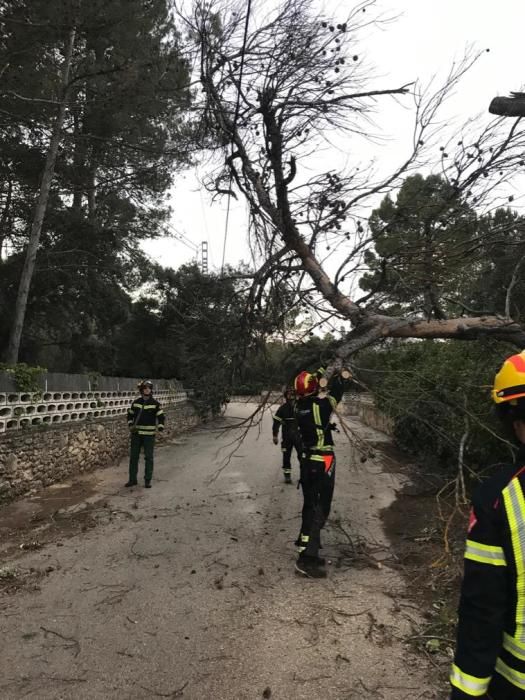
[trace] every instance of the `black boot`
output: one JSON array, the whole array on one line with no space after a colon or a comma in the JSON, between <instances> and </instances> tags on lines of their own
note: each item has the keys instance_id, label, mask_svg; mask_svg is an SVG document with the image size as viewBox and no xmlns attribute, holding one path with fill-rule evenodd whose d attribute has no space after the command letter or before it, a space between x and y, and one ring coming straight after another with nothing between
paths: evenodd
<instances>
[{"instance_id":1,"label":"black boot","mask_svg":"<svg viewBox=\"0 0 525 700\"><path fill-rule=\"evenodd\" d=\"M145 480L145 488L151 488L151 480Z\"/></svg>"},{"instance_id":2,"label":"black boot","mask_svg":"<svg viewBox=\"0 0 525 700\"><path fill-rule=\"evenodd\" d=\"M295 567L297 573L307 578L314 578L318 579L322 578L326 578L326 571L320 568L319 559L318 557L313 557L308 555L300 554L296 562Z\"/></svg>"},{"instance_id":3,"label":"black boot","mask_svg":"<svg viewBox=\"0 0 525 700\"><path fill-rule=\"evenodd\" d=\"M139 485L137 481L129 480L125 485L125 487L131 487Z\"/></svg>"},{"instance_id":4,"label":"black boot","mask_svg":"<svg viewBox=\"0 0 525 700\"><path fill-rule=\"evenodd\" d=\"M294 483L292 481L291 474L287 472L285 472L284 475L284 479L286 484L290 484Z\"/></svg>"}]
</instances>

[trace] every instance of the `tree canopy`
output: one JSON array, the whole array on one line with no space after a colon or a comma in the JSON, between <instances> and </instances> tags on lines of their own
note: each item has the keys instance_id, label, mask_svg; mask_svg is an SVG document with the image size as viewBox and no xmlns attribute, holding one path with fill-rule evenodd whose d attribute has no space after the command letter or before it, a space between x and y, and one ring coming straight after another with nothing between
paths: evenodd
<instances>
[{"instance_id":1,"label":"tree canopy","mask_svg":"<svg viewBox=\"0 0 525 700\"><path fill-rule=\"evenodd\" d=\"M508 124L498 119L479 124L467 119L464 127L445 136L439 115L445 100L479 56L470 55L453 65L444 86L425 92L417 82L391 86L378 83L353 48L361 31L377 22L371 14L373 3L365 2L353 8L347 17L331 21L319 13L311 0L292 0L259 18L255 9L235 12L226 4L195 3L193 13L184 19L196 44L195 60L202 88L201 108L224 151L207 186L221 194L234 188L246 198L252 215L252 247L260 253L261 265L253 283L258 286L278 274L300 300L328 316L351 321L352 330L337 352L334 368L354 352L385 337L470 339L487 335L525 345L525 334L519 322L491 314L449 312L436 296L443 279L461 275L461 249L471 236L470 224L462 231L471 210L473 220L493 208L498 191L505 202L505 186L523 165L525 131L519 120ZM361 299L352 292L352 284L377 254L373 245L386 246L387 237L378 237L378 216L369 226L363 222L363 209L379 196L395 192L411 174L424 169L440 171L441 186L434 192L425 235L396 223L400 241L419 246L426 235L427 265L418 270L410 264L409 297L418 279L420 285L408 313L402 308L383 310L372 287ZM351 155L353 138L370 134L370 116L377 103L410 93L415 98L413 147L399 167L380 179L372 169L353 162L344 170L316 168L315 150L337 132ZM332 250L339 255L335 273L326 261ZM404 194L419 180L406 183L398 209L402 211ZM443 225L435 215L439 211L451 219ZM444 245L448 236L455 245ZM389 216L385 202L382 214Z\"/></svg>"},{"instance_id":2,"label":"tree canopy","mask_svg":"<svg viewBox=\"0 0 525 700\"><path fill-rule=\"evenodd\" d=\"M11 362L18 358L21 327L25 325L20 356L24 358L31 334L31 313L43 305L49 280L56 291L67 289L63 305L56 306L58 318L48 317L51 337L55 327L81 326L85 321L66 317L69 301L85 301L84 317L101 288L132 288L141 277L130 270L145 265L138 243L146 239L162 235L169 211L166 196L176 171L191 158L190 137L192 123L187 114L191 99L189 66L182 54L179 37L167 0L119 2L60 0L3 3L0 14L4 35L0 50L1 83L0 94L0 138L3 144L0 169L4 176L0 188L0 237L3 271L2 314L11 336L9 346L2 348ZM35 210L35 199L40 191L39 202ZM64 340L59 330L57 342Z\"/></svg>"}]
</instances>

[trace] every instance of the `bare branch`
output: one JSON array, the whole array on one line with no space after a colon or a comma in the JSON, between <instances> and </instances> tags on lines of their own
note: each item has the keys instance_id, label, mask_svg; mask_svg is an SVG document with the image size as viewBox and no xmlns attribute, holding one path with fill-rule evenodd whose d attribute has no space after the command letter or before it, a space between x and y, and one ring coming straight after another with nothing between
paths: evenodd
<instances>
[{"instance_id":1,"label":"bare branch","mask_svg":"<svg viewBox=\"0 0 525 700\"><path fill-rule=\"evenodd\" d=\"M518 280L518 274L520 269L522 265L525 260L525 255L520 258L514 269L512 277L508 287L506 295L505 308L505 315L507 318L511 318L510 310L511 302L511 298L512 292Z\"/></svg>"}]
</instances>

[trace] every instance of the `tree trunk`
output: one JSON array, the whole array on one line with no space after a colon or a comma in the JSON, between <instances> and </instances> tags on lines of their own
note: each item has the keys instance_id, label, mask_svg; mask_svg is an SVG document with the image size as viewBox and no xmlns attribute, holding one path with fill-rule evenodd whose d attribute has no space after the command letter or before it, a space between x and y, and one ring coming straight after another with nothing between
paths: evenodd
<instances>
[{"instance_id":1,"label":"tree trunk","mask_svg":"<svg viewBox=\"0 0 525 700\"><path fill-rule=\"evenodd\" d=\"M30 237L18 290L13 321L5 360L9 364L16 364L18 360L20 344L24 325L30 287L34 271L37 253L51 185L55 172L55 166L58 149L62 134L62 129L69 92L69 77L75 40L75 28L69 33L62 73L62 79L61 83L62 95L52 132L40 185L40 189L31 229Z\"/></svg>"},{"instance_id":2,"label":"tree trunk","mask_svg":"<svg viewBox=\"0 0 525 700\"><path fill-rule=\"evenodd\" d=\"M2 259L2 253L5 239L7 238L7 228L9 220L12 200L13 184L12 180L10 178L7 184L8 188L7 192L6 201L0 222L0 262Z\"/></svg>"},{"instance_id":3,"label":"tree trunk","mask_svg":"<svg viewBox=\"0 0 525 700\"><path fill-rule=\"evenodd\" d=\"M79 220L82 214L82 201L84 181L83 176L85 165L87 149L83 131L82 117L76 110L73 116L74 130L74 143L73 166L73 197L72 210Z\"/></svg>"},{"instance_id":4,"label":"tree trunk","mask_svg":"<svg viewBox=\"0 0 525 700\"><path fill-rule=\"evenodd\" d=\"M88 217L88 221L91 227L94 228L97 220L96 215L96 165L94 161L96 155L92 154L92 161L89 167L87 185Z\"/></svg>"}]
</instances>

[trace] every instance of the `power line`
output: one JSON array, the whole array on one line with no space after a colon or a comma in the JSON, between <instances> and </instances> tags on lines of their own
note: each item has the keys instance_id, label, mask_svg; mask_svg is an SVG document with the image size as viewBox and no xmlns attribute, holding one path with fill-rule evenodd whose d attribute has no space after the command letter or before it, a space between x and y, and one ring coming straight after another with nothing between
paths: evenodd
<instances>
[{"instance_id":1,"label":"power line","mask_svg":"<svg viewBox=\"0 0 525 700\"><path fill-rule=\"evenodd\" d=\"M168 226L177 239L184 245L191 250L194 254L198 254L199 248L197 244L196 244L184 234L176 229L172 224L168 224Z\"/></svg>"},{"instance_id":2,"label":"power line","mask_svg":"<svg viewBox=\"0 0 525 700\"><path fill-rule=\"evenodd\" d=\"M247 7L241 55L237 98L233 124L231 150L233 155L234 149L233 139L236 129L240 106L240 99L245 57L245 53L247 40L249 21L251 9L251 0L248 0ZM221 275L223 274L225 259L226 247L228 232L231 196L232 195L228 195L227 211L226 216L224 236L222 261L221 266ZM233 177L230 170L229 186L230 192L231 190Z\"/></svg>"}]
</instances>

